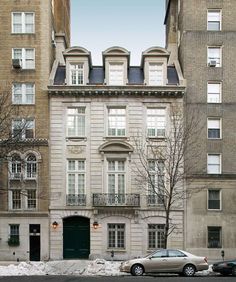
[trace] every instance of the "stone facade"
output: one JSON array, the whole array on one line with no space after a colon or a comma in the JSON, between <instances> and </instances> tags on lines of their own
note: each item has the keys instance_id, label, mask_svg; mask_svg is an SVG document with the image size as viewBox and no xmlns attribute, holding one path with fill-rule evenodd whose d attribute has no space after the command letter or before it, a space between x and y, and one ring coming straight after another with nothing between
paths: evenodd
<instances>
[{"instance_id":1,"label":"stone facade","mask_svg":"<svg viewBox=\"0 0 236 282\"><path fill-rule=\"evenodd\" d=\"M187 110L197 106L199 110L199 121L204 128L199 136L201 145L199 149L199 160L194 166L189 176L191 180L186 188L201 190L187 201L186 219L186 229L185 248L192 252L214 258L219 257L223 248L226 258L234 257L236 245L235 234L236 211L235 206L236 193L235 189L236 179L236 162L235 121L235 107L236 99L234 93L236 77L233 70L236 39L236 20L235 1L231 0L212 0L206 1L188 0L176 1L169 1L166 17L167 31L167 49L172 49L173 41L173 26L177 27L175 32L177 39L175 43L178 48L179 59L187 84L185 102ZM221 67L209 66L207 47L220 47ZM221 100L214 103L208 101L208 83L219 83L221 87ZM220 128L221 134L218 139L209 138L207 121L209 118L221 121ZM215 154L220 156L220 172L211 174L207 169L207 158L208 154ZM218 206L214 209L209 207L209 190L218 191ZM219 17L218 21L219 25L212 30L208 26L208 12L215 13Z\"/></svg>"}]
</instances>

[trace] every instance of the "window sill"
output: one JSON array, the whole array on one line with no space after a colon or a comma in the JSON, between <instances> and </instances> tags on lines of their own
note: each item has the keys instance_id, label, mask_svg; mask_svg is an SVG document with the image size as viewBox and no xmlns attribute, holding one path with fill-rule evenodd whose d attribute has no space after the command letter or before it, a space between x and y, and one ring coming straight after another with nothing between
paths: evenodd
<instances>
[{"instance_id":1,"label":"window sill","mask_svg":"<svg viewBox=\"0 0 236 282\"><path fill-rule=\"evenodd\" d=\"M82 140L87 141L87 137L66 137L66 141L68 142L69 141L76 141L74 142L79 141L84 141Z\"/></svg>"},{"instance_id":2,"label":"window sill","mask_svg":"<svg viewBox=\"0 0 236 282\"><path fill-rule=\"evenodd\" d=\"M34 32L30 33L22 32L12 32L11 35L34 35L37 33Z\"/></svg>"},{"instance_id":3,"label":"window sill","mask_svg":"<svg viewBox=\"0 0 236 282\"><path fill-rule=\"evenodd\" d=\"M108 252L114 251L114 253L115 253L119 252L124 253L128 251L125 249L124 249L110 248L105 251Z\"/></svg>"}]
</instances>

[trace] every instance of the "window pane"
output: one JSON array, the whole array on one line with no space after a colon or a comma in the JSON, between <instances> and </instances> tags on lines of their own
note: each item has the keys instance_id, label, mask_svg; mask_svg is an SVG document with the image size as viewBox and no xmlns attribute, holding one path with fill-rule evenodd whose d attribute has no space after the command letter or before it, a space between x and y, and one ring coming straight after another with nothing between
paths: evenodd
<instances>
[{"instance_id":1,"label":"window pane","mask_svg":"<svg viewBox=\"0 0 236 282\"><path fill-rule=\"evenodd\" d=\"M164 248L164 231L165 225L163 224L148 224L148 248L151 249Z\"/></svg>"},{"instance_id":2,"label":"window pane","mask_svg":"<svg viewBox=\"0 0 236 282\"><path fill-rule=\"evenodd\" d=\"M220 248L222 247L221 238L221 227L208 227L208 248Z\"/></svg>"},{"instance_id":3,"label":"window pane","mask_svg":"<svg viewBox=\"0 0 236 282\"><path fill-rule=\"evenodd\" d=\"M219 174L220 172L220 155L208 155L208 173L211 174Z\"/></svg>"},{"instance_id":4,"label":"window pane","mask_svg":"<svg viewBox=\"0 0 236 282\"><path fill-rule=\"evenodd\" d=\"M218 190L208 190L208 209L220 209L220 191Z\"/></svg>"},{"instance_id":5,"label":"window pane","mask_svg":"<svg viewBox=\"0 0 236 282\"><path fill-rule=\"evenodd\" d=\"M13 13L13 33L22 33L22 13Z\"/></svg>"},{"instance_id":6,"label":"window pane","mask_svg":"<svg viewBox=\"0 0 236 282\"><path fill-rule=\"evenodd\" d=\"M25 33L33 33L34 31L34 14L32 13L25 13Z\"/></svg>"}]
</instances>

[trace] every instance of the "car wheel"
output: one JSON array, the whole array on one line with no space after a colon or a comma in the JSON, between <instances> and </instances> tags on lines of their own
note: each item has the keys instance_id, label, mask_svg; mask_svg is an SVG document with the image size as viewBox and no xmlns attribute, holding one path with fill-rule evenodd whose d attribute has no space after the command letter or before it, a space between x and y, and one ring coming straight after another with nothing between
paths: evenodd
<instances>
[{"instance_id":1,"label":"car wheel","mask_svg":"<svg viewBox=\"0 0 236 282\"><path fill-rule=\"evenodd\" d=\"M236 267L235 265L232 269L232 276L236 276Z\"/></svg>"},{"instance_id":2,"label":"car wheel","mask_svg":"<svg viewBox=\"0 0 236 282\"><path fill-rule=\"evenodd\" d=\"M196 270L195 269L194 265L188 264L190 265L186 265L183 270L183 272L184 276L189 277L194 276Z\"/></svg>"},{"instance_id":3,"label":"car wheel","mask_svg":"<svg viewBox=\"0 0 236 282\"><path fill-rule=\"evenodd\" d=\"M134 276L142 276L144 272L144 269L142 265L136 264L132 266L131 270L131 274Z\"/></svg>"}]
</instances>

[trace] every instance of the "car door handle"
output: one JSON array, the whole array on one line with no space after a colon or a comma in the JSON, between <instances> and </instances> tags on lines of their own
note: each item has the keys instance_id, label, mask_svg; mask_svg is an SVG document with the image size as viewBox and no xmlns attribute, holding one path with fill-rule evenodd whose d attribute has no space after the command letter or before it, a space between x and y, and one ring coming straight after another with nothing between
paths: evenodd
<instances>
[{"instance_id":1,"label":"car door handle","mask_svg":"<svg viewBox=\"0 0 236 282\"><path fill-rule=\"evenodd\" d=\"M162 259L162 261L167 261L167 259Z\"/></svg>"}]
</instances>

